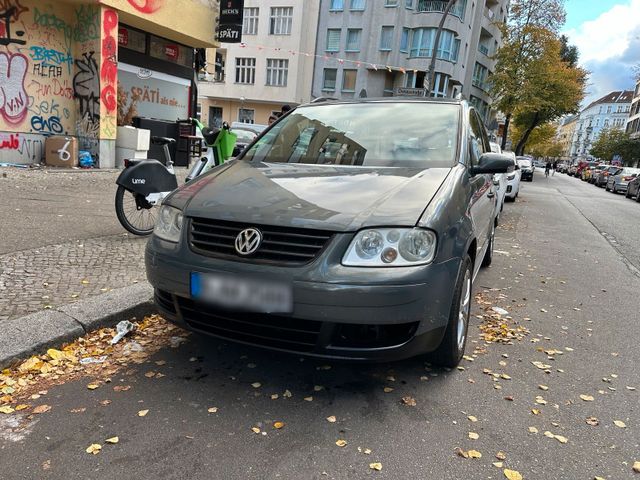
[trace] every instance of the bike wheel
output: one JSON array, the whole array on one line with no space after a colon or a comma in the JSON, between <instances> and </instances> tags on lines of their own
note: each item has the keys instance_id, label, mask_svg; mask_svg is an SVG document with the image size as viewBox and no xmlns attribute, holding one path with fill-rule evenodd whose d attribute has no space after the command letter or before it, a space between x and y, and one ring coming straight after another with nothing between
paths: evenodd
<instances>
[{"instance_id":1,"label":"bike wheel","mask_svg":"<svg viewBox=\"0 0 640 480\"><path fill-rule=\"evenodd\" d=\"M118 186L115 199L115 207L117 217L123 227L132 234L141 236L148 235L152 233L156 222L157 210L153 205L149 204L143 196L127 190L122 186Z\"/></svg>"}]
</instances>

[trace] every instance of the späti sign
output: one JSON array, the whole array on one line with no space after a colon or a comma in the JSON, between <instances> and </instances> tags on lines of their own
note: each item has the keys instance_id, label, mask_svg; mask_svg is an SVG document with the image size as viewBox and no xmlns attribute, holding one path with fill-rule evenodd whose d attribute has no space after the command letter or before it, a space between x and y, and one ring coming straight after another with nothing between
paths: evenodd
<instances>
[{"instance_id":1,"label":"sp\u00e4ti sign","mask_svg":"<svg viewBox=\"0 0 640 480\"><path fill-rule=\"evenodd\" d=\"M221 42L230 43L240 43L242 39L243 11L244 9L244 0L222 0L220 7L220 14L218 27L216 31L216 39Z\"/></svg>"}]
</instances>

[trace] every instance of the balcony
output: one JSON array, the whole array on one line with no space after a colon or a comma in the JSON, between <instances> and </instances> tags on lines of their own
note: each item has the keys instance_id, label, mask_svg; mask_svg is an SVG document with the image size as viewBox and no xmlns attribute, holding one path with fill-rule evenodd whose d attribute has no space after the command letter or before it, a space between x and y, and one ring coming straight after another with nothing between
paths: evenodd
<instances>
[{"instance_id":1,"label":"balcony","mask_svg":"<svg viewBox=\"0 0 640 480\"><path fill-rule=\"evenodd\" d=\"M487 56L489 56L489 49L487 46L480 44L479 45L477 50Z\"/></svg>"},{"instance_id":2,"label":"balcony","mask_svg":"<svg viewBox=\"0 0 640 480\"><path fill-rule=\"evenodd\" d=\"M440 0L419 0L417 6L416 11L419 13L444 13L448 2ZM458 0L453 6L450 11L449 14L464 20L464 14L466 6L466 0Z\"/></svg>"}]
</instances>

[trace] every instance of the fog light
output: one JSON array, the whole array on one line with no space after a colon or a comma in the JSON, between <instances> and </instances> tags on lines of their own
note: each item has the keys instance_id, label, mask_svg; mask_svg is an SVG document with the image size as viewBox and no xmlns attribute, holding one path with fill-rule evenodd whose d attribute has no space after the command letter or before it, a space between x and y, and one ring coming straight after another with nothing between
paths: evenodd
<instances>
[{"instance_id":1,"label":"fog light","mask_svg":"<svg viewBox=\"0 0 640 480\"><path fill-rule=\"evenodd\" d=\"M395 261L397 259L398 253L396 249L389 247L385 249L384 249L381 255L381 260L386 263L391 263Z\"/></svg>"}]
</instances>

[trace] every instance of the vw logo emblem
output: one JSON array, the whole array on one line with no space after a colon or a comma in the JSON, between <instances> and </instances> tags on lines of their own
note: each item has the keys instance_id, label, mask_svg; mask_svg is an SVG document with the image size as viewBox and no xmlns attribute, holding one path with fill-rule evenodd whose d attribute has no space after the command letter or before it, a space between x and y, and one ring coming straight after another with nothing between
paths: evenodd
<instances>
[{"instance_id":1,"label":"vw logo emblem","mask_svg":"<svg viewBox=\"0 0 640 480\"><path fill-rule=\"evenodd\" d=\"M235 248L238 254L245 256L252 254L257 250L262 242L263 237L261 232L254 228L249 228L240 232L235 239Z\"/></svg>"}]
</instances>

